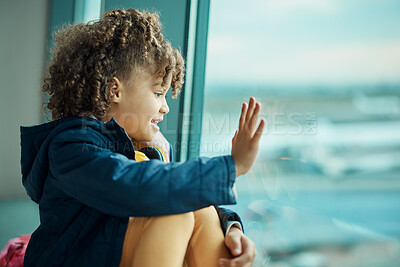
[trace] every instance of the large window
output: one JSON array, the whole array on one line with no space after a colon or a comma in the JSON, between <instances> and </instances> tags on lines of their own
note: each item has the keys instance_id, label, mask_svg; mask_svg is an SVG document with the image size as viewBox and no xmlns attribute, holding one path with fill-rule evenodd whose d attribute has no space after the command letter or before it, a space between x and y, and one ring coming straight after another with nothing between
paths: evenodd
<instances>
[{"instance_id":1,"label":"large window","mask_svg":"<svg viewBox=\"0 0 400 267\"><path fill-rule=\"evenodd\" d=\"M230 153L231 139L237 127L241 104L252 95L263 104L262 116L267 120L267 127L261 141L258 160L250 173L237 181L238 204L235 208L243 217L247 234L255 241L258 252L256 266L396 266L400 259L400 2L396 0L251 0L247 1L213 0L211 4L207 54L205 98L200 151L204 157Z\"/></svg>"}]
</instances>

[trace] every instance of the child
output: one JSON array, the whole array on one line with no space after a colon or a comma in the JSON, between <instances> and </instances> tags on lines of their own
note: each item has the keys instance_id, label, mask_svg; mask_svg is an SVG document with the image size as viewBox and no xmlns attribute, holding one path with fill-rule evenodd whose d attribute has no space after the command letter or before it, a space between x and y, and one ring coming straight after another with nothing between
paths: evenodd
<instances>
[{"instance_id":1,"label":"child","mask_svg":"<svg viewBox=\"0 0 400 267\"><path fill-rule=\"evenodd\" d=\"M48 107L52 114L52 122L32 127L21 127L21 165L24 185L29 196L40 205L40 226L32 235L26 252L24 265L31 266L182 266L183 261L190 266L216 266L219 258L230 258L229 250L224 246L224 236L219 225L218 215L222 220L222 226L226 228L228 221L237 219L234 213L218 208L218 214L212 205L234 204L236 200L232 188L236 177L247 172L253 164L257 154L259 141L264 125L264 120L256 127L260 106L252 97L248 105L243 105L238 130L233 138L231 155L212 158L195 158L184 163L166 162L145 159L140 163L134 145L138 148L143 144L156 140L162 148L165 143L157 125L169 111L165 96L171 86L173 98L177 96L183 84L184 62L179 52L163 39L160 22L156 14L129 9L106 12L100 21L88 25L80 24L65 28L55 38L56 44L53 54L53 61L49 69L50 76L45 80L44 89L50 96Z\"/></svg>"}]
</instances>

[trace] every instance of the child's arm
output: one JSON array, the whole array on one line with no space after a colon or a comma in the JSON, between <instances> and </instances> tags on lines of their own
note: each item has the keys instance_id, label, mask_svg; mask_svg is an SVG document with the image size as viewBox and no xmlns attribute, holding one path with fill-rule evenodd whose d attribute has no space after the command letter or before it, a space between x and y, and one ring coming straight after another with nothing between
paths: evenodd
<instances>
[{"instance_id":1,"label":"child's arm","mask_svg":"<svg viewBox=\"0 0 400 267\"><path fill-rule=\"evenodd\" d=\"M251 162L252 158L254 163L258 148L258 144L264 125L264 121L261 122L257 130L255 128L259 113L261 108L260 104L256 102L254 98L250 98L249 103L249 108L245 103L242 107L242 112L239 123L239 132L236 132L234 139L232 141L233 148L232 149L232 156L237 156L237 161L244 161L245 168L241 172L246 173L253 163ZM234 212L228 209L216 207L224 234L225 234L229 223L234 222L240 223L241 229L243 231L243 225L239 216ZM148 146L155 146L159 148L163 151L163 154L168 154L172 157L173 152L170 144L160 132L158 132L153 142L142 143L134 141L135 144L139 149ZM241 166L237 166L236 169L241 168ZM170 162L168 159L166 162ZM245 164L250 165L250 167Z\"/></svg>"},{"instance_id":2,"label":"child's arm","mask_svg":"<svg viewBox=\"0 0 400 267\"><path fill-rule=\"evenodd\" d=\"M157 147L161 152L164 156L164 162L168 163L173 161L172 154L173 156L173 149L171 145L159 130L152 142L139 142L135 140L132 140L134 144L136 149L142 149L150 146L153 147ZM224 235L228 233L230 226L238 226L243 232L243 225L241 220L238 214L237 214L231 210L224 208L218 207L216 206L215 208L219 217L222 230L223 230Z\"/></svg>"},{"instance_id":3,"label":"child's arm","mask_svg":"<svg viewBox=\"0 0 400 267\"><path fill-rule=\"evenodd\" d=\"M231 155L212 158L196 158L183 163L173 163L165 164L158 160L142 162L137 162L121 154L110 150L106 140L95 132L79 129L63 132L54 138L49 148L50 174L50 179L57 182L67 196L74 198L89 206L108 214L124 217L135 216L153 216L182 213L196 210L211 205L219 205L232 204L236 202L232 189L235 178L235 165Z\"/></svg>"}]
</instances>

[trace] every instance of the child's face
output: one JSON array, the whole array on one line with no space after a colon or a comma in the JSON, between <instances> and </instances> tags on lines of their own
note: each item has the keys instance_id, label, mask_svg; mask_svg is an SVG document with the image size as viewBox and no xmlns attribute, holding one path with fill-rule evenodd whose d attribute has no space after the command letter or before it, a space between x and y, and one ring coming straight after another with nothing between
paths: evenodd
<instances>
[{"instance_id":1,"label":"child's face","mask_svg":"<svg viewBox=\"0 0 400 267\"><path fill-rule=\"evenodd\" d=\"M170 86L170 79L165 88L160 87L163 81L163 74L151 74L150 71L144 70L133 75L129 81L123 82L114 77L114 85L112 88L113 95L111 108L107 114L107 117L114 117L120 126L124 128L128 135L135 140L148 142L153 140L155 135L159 130L157 123L163 120L163 117L170 111L166 101L166 94Z\"/></svg>"}]
</instances>

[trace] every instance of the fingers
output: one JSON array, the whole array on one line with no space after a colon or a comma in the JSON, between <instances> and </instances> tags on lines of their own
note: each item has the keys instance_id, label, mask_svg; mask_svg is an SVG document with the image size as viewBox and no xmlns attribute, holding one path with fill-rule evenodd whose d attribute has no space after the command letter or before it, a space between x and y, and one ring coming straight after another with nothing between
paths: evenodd
<instances>
[{"instance_id":1,"label":"fingers","mask_svg":"<svg viewBox=\"0 0 400 267\"><path fill-rule=\"evenodd\" d=\"M242 232L232 233L231 232L226 236L225 241L226 246L229 248L229 249L232 255L235 257L239 256L242 252L241 233Z\"/></svg>"},{"instance_id":2,"label":"fingers","mask_svg":"<svg viewBox=\"0 0 400 267\"><path fill-rule=\"evenodd\" d=\"M230 261L228 259L224 258L220 259L218 261L218 266L222 267L226 267L230 266Z\"/></svg>"},{"instance_id":3,"label":"fingers","mask_svg":"<svg viewBox=\"0 0 400 267\"><path fill-rule=\"evenodd\" d=\"M252 140L252 141L256 143L259 142L260 139L262 135L265 124L265 120L263 119L262 118L258 127Z\"/></svg>"},{"instance_id":4,"label":"fingers","mask_svg":"<svg viewBox=\"0 0 400 267\"><path fill-rule=\"evenodd\" d=\"M254 257L249 253L243 253L242 255L238 257L233 259L229 259L223 258L218 260L218 263L220 267L226 267L230 266L241 267L248 267L252 266L253 260L254 262Z\"/></svg>"},{"instance_id":5,"label":"fingers","mask_svg":"<svg viewBox=\"0 0 400 267\"><path fill-rule=\"evenodd\" d=\"M248 108L246 103L242 103L242 110L239 122L239 131L241 131L244 129L249 132L252 137L254 135L257 122L261 109L261 105L260 103L255 101L255 98L251 97L249 100Z\"/></svg>"},{"instance_id":6,"label":"fingers","mask_svg":"<svg viewBox=\"0 0 400 267\"><path fill-rule=\"evenodd\" d=\"M245 121L247 110L247 104L245 103L242 104L242 109L240 118L239 123L239 130L240 132L243 128Z\"/></svg>"},{"instance_id":7,"label":"fingers","mask_svg":"<svg viewBox=\"0 0 400 267\"><path fill-rule=\"evenodd\" d=\"M249 122L251 117L252 117L254 111L255 105L255 99L252 97L250 97L249 101L249 105L246 115L245 122Z\"/></svg>"},{"instance_id":8,"label":"fingers","mask_svg":"<svg viewBox=\"0 0 400 267\"><path fill-rule=\"evenodd\" d=\"M238 131L237 129L235 132L235 134L232 140L232 145L236 142Z\"/></svg>"},{"instance_id":9,"label":"fingers","mask_svg":"<svg viewBox=\"0 0 400 267\"><path fill-rule=\"evenodd\" d=\"M259 115L261 108L261 104L256 102L253 114L249 122L249 130L252 135L255 131L256 126Z\"/></svg>"},{"instance_id":10,"label":"fingers","mask_svg":"<svg viewBox=\"0 0 400 267\"><path fill-rule=\"evenodd\" d=\"M241 242L242 241L243 252L241 256L231 261L236 263L233 265L235 266L251 266L255 258L256 254L256 250L255 245L250 239L243 235L242 236Z\"/></svg>"},{"instance_id":11,"label":"fingers","mask_svg":"<svg viewBox=\"0 0 400 267\"><path fill-rule=\"evenodd\" d=\"M241 233L239 234L234 234L230 237L225 239L225 242L231 252L233 247L241 247L242 252L236 255L232 252L233 259L228 259L224 258L217 260L220 267L236 266L237 267L248 267L252 266L254 260L256 255L256 249L254 243L248 238Z\"/></svg>"}]
</instances>

